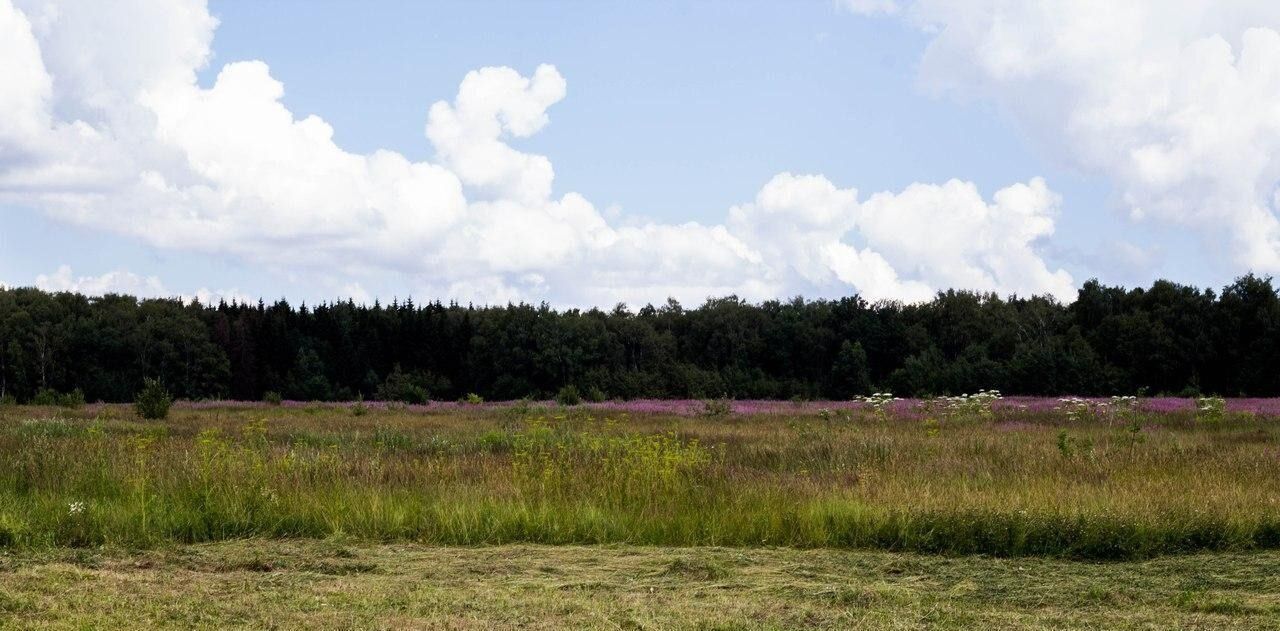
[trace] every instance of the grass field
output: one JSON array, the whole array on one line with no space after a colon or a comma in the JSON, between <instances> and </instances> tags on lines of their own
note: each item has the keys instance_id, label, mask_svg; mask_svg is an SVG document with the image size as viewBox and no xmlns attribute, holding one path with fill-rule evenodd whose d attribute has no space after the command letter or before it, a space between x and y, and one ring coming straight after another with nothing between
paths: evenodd
<instances>
[{"instance_id":1,"label":"grass field","mask_svg":"<svg viewBox=\"0 0 1280 631\"><path fill-rule=\"evenodd\" d=\"M1280 548L1280 427L1270 415L1225 410L1152 411L1130 405L999 406L932 402L904 407L826 409L800 405L741 415L710 405L704 414L629 412L625 408L551 407L530 404L412 409L359 405L300 406L202 405L178 407L166 422L140 422L127 406L89 406L78 410L8 407L0 413L0 545L20 549L101 545L136 548L242 538L353 538L370 541L465 545L514 543L751 546L778 546L1101 559L1139 559L1167 553Z\"/></svg>"},{"instance_id":2,"label":"grass field","mask_svg":"<svg viewBox=\"0 0 1280 631\"><path fill-rule=\"evenodd\" d=\"M251 540L162 548L139 552L59 549L0 555L0 628L122 628L385 629L396 628L785 629L789 628L940 629L1280 629L1280 554L1270 552L1206 554L1164 557L1138 562L1093 563L1043 558L1002 559L832 550L545 546L433 547L416 544L369 545L330 541Z\"/></svg>"},{"instance_id":3,"label":"grass field","mask_svg":"<svg viewBox=\"0 0 1280 631\"><path fill-rule=\"evenodd\" d=\"M1280 629L1280 427L1269 401L1231 403L1058 401L992 402L972 399L851 404L644 402L562 407L547 404L449 405L187 403L176 406L165 421L142 421L128 406L0 407L0 628L700 628L704 629L1119 628Z\"/></svg>"}]
</instances>

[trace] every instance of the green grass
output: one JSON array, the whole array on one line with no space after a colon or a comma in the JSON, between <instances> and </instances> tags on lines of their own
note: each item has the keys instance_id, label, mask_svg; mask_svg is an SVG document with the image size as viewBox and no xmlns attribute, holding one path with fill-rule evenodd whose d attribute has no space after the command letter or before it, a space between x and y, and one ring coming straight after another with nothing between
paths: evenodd
<instances>
[{"instance_id":1,"label":"green grass","mask_svg":"<svg viewBox=\"0 0 1280 631\"><path fill-rule=\"evenodd\" d=\"M515 543L830 548L1099 559L1137 559L1172 553L1280 548L1280 430L1273 419L1231 414L1208 425L1187 414L1104 416L1046 412L969 410L898 419L889 414L684 417L472 408L424 413L370 408L357 415L341 408L175 409L168 421L140 421L127 406L90 407L73 411L12 407L0 411L0 547L19 549L105 546L139 548L243 538L352 538L369 541L466 545ZM1211 600L1191 600L1206 608L1219 607Z\"/></svg>"},{"instance_id":2,"label":"green grass","mask_svg":"<svg viewBox=\"0 0 1280 631\"><path fill-rule=\"evenodd\" d=\"M161 547L147 551L56 548L0 554L0 628L27 629L277 628L282 629L493 628L654 629L1100 629L1279 629L1280 621L1280 552L1204 554L1102 564L1039 557L1010 559L831 550L563 546L432 547L415 544L371 545L340 540L253 540Z\"/></svg>"}]
</instances>

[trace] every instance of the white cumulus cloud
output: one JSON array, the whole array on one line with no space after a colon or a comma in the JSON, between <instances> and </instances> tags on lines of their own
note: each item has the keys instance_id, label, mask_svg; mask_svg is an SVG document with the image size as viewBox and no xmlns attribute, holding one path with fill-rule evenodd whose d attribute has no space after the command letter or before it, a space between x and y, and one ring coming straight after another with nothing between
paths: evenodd
<instances>
[{"instance_id":1,"label":"white cumulus cloud","mask_svg":"<svg viewBox=\"0 0 1280 631\"><path fill-rule=\"evenodd\" d=\"M556 191L551 160L511 146L550 124L549 109L568 95L567 81L553 65L540 65L529 76L502 66L468 72L453 98L430 105L423 130L435 158L418 162L390 150L356 154L337 145L333 128L319 116L294 114L282 102L286 88L259 59L224 64L209 87L199 85L195 74L210 60L216 24L202 0L123 0L119 2L0 0L0 179L0 201L32 207L64 221L135 238L158 248L214 253L319 282L369 301L365 287L389 274L407 278L415 295L478 302L543 300L576 305L657 302L671 296L687 302L732 292L756 300L794 294L839 295L859 292L870 298L917 300L949 287L1072 297L1072 278L1043 261L1039 247L1052 234L1058 198L1038 179L1004 188L987 201L971 183L919 184L860 200L857 190L839 187L821 175L778 174L748 202L729 208L723 223L657 223L601 212L581 194ZM160 294L160 280L121 272L78 278L64 268L38 282L52 288ZM855 2L848 7L892 11L896 4ZM213 300L218 293L200 289L200 300Z\"/></svg>"},{"instance_id":2,"label":"white cumulus cloud","mask_svg":"<svg viewBox=\"0 0 1280 631\"><path fill-rule=\"evenodd\" d=\"M109 294L118 294L144 298L177 298L187 302L197 300L204 304L216 304L221 301L247 303L257 300L236 289L211 290L202 286L190 295L170 292L158 276L142 276L124 269L113 270L96 276L80 276L75 274L69 265L61 265L54 273L37 275L33 284L37 288L52 292L73 292L91 296L101 296Z\"/></svg>"},{"instance_id":3,"label":"white cumulus cloud","mask_svg":"<svg viewBox=\"0 0 1280 631\"><path fill-rule=\"evenodd\" d=\"M166 292L160 279L154 276L143 277L125 270L112 271L98 276L75 276L70 266L62 265L52 274L39 274L35 280L35 286L46 291L61 292L74 292L99 296L112 293L146 297L165 297Z\"/></svg>"},{"instance_id":4,"label":"white cumulus cloud","mask_svg":"<svg viewBox=\"0 0 1280 631\"><path fill-rule=\"evenodd\" d=\"M1113 181L1119 202L1135 220L1153 220L1202 233L1211 252L1239 266L1270 273L1280 272L1280 68L1280 3L1270 0L1001 0L915 0L901 12L933 37L920 63L921 82L930 90L964 99L984 99L995 103L1055 157Z\"/></svg>"}]
</instances>

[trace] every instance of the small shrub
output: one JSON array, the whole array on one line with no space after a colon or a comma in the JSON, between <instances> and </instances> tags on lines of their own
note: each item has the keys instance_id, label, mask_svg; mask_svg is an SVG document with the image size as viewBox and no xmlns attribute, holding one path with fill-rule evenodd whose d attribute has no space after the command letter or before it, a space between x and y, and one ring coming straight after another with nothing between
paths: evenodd
<instances>
[{"instance_id":1,"label":"small shrub","mask_svg":"<svg viewBox=\"0 0 1280 631\"><path fill-rule=\"evenodd\" d=\"M6 394L0 397L0 407L13 406L17 406L17 400L15 396L11 394Z\"/></svg>"},{"instance_id":2,"label":"small shrub","mask_svg":"<svg viewBox=\"0 0 1280 631\"><path fill-rule=\"evenodd\" d=\"M608 399L607 394L602 389L597 386L593 386L587 390L585 398L589 401L595 403L602 403Z\"/></svg>"},{"instance_id":3,"label":"small shrub","mask_svg":"<svg viewBox=\"0 0 1280 631\"><path fill-rule=\"evenodd\" d=\"M353 416L364 416L369 412L369 408L365 404L362 396L358 396L351 406L350 410Z\"/></svg>"},{"instance_id":4,"label":"small shrub","mask_svg":"<svg viewBox=\"0 0 1280 631\"><path fill-rule=\"evenodd\" d=\"M1066 430L1060 430L1057 436L1056 443L1058 450L1062 456L1068 458L1072 456L1073 454L1072 442Z\"/></svg>"},{"instance_id":5,"label":"small shrub","mask_svg":"<svg viewBox=\"0 0 1280 631\"><path fill-rule=\"evenodd\" d=\"M717 399L709 399L702 402L702 409L699 415L709 418L719 418L726 417L732 414L732 402L726 397L722 397Z\"/></svg>"},{"instance_id":6,"label":"small shrub","mask_svg":"<svg viewBox=\"0 0 1280 631\"><path fill-rule=\"evenodd\" d=\"M376 393L376 397L380 400L387 401L396 401L407 404L414 404L419 405L426 404L429 400L429 394L427 390L415 384L409 383L406 383L394 386L380 386Z\"/></svg>"},{"instance_id":7,"label":"small shrub","mask_svg":"<svg viewBox=\"0 0 1280 631\"><path fill-rule=\"evenodd\" d=\"M581 403L582 398L576 386L570 384L562 387L557 393L554 400L561 406L575 406Z\"/></svg>"},{"instance_id":8,"label":"small shrub","mask_svg":"<svg viewBox=\"0 0 1280 631\"><path fill-rule=\"evenodd\" d=\"M51 388L40 388L30 401L31 405L44 406L57 406L61 395L55 390Z\"/></svg>"},{"instance_id":9,"label":"small shrub","mask_svg":"<svg viewBox=\"0 0 1280 631\"><path fill-rule=\"evenodd\" d=\"M158 420L167 418L172 401L171 396L159 381L155 379L147 378L144 382L144 387L137 395L134 406L137 413L141 418L151 420Z\"/></svg>"},{"instance_id":10,"label":"small shrub","mask_svg":"<svg viewBox=\"0 0 1280 631\"><path fill-rule=\"evenodd\" d=\"M84 405L85 399L82 391L78 388L66 393L60 393L56 389L48 388L41 388L31 400L32 405L53 406L72 408L78 408Z\"/></svg>"},{"instance_id":11,"label":"small shrub","mask_svg":"<svg viewBox=\"0 0 1280 631\"><path fill-rule=\"evenodd\" d=\"M78 387L69 392L63 394L58 397L58 405L62 407L77 409L81 407L85 404L85 398L83 392Z\"/></svg>"},{"instance_id":12,"label":"small shrub","mask_svg":"<svg viewBox=\"0 0 1280 631\"><path fill-rule=\"evenodd\" d=\"M1066 430L1062 430L1057 434L1056 445L1061 455L1065 458L1070 458L1079 453L1088 453L1092 451L1093 447L1093 443L1091 439L1087 438L1079 438L1070 436Z\"/></svg>"},{"instance_id":13,"label":"small shrub","mask_svg":"<svg viewBox=\"0 0 1280 631\"><path fill-rule=\"evenodd\" d=\"M470 392L461 399L461 403L469 405L479 405L484 403L484 399L478 393Z\"/></svg>"},{"instance_id":14,"label":"small shrub","mask_svg":"<svg viewBox=\"0 0 1280 631\"><path fill-rule=\"evenodd\" d=\"M501 409L504 417L510 421L516 421L527 418L534 415L542 415L548 413L548 407L540 402L527 396L514 401L508 406Z\"/></svg>"},{"instance_id":15,"label":"small shrub","mask_svg":"<svg viewBox=\"0 0 1280 631\"><path fill-rule=\"evenodd\" d=\"M268 404L274 406L279 406L282 402L282 395L276 391L266 391L263 396L263 401Z\"/></svg>"}]
</instances>

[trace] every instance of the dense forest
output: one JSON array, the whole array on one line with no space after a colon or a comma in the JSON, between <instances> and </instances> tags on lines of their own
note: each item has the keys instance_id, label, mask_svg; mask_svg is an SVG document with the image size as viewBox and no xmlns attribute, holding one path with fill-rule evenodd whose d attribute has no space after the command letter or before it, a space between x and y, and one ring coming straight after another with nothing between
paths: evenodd
<instances>
[{"instance_id":1,"label":"dense forest","mask_svg":"<svg viewBox=\"0 0 1280 631\"><path fill-rule=\"evenodd\" d=\"M346 302L294 307L286 302L207 305L115 295L95 297L22 288L0 290L0 398L23 401L42 393L80 391L87 400L129 401L148 377L160 379L176 397L260 399L265 395L304 400L375 398L407 400L455 399L472 392L489 399L547 397L569 384L589 398L692 397L777 398L845 398L876 390L903 395L952 394L995 388L1009 394L1204 394L1280 396L1280 300L1270 278L1241 277L1219 293L1164 281L1137 290L1086 283L1069 306L1043 297L1022 298L949 291L924 304L869 303L858 297L749 303L734 297L710 299L694 309L673 302L632 310L621 304L610 310L561 310L527 304L487 307L405 301L367 306Z\"/></svg>"}]
</instances>

